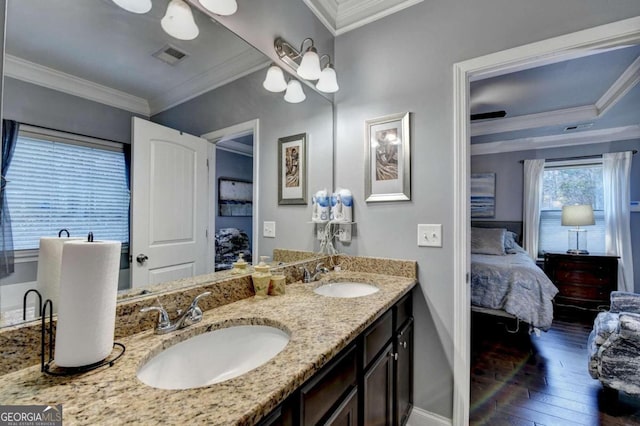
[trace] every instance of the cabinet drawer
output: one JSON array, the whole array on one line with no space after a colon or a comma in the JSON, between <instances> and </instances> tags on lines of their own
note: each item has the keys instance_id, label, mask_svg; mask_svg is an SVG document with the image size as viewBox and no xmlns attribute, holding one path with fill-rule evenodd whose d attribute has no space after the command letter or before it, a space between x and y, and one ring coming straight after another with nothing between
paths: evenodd
<instances>
[{"instance_id":1,"label":"cabinet drawer","mask_svg":"<svg viewBox=\"0 0 640 426\"><path fill-rule=\"evenodd\" d=\"M612 275L608 268L601 267L597 268L581 268L582 265L576 265L575 269L557 269L555 275L555 282L560 284L567 283L579 283L587 285L609 285L611 282Z\"/></svg>"},{"instance_id":2,"label":"cabinet drawer","mask_svg":"<svg viewBox=\"0 0 640 426\"><path fill-rule=\"evenodd\" d=\"M357 371L356 358L356 348L354 346L343 355L339 359L323 369L322 371L307 384L302 387L300 394L301 404L301 423L304 425L316 425L343 396L350 389L356 386Z\"/></svg>"},{"instance_id":3,"label":"cabinet drawer","mask_svg":"<svg viewBox=\"0 0 640 426\"><path fill-rule=\"evenodd\" d=\"M395 325L396 329L397 329L404 325L412 316L412 293L409 293L402 298L394 307L395 321Z\"/></svg>"},{"instance_id":4,"label":"cabinet drawer","mask_svg":"<svg viewBox=\"0 0 640 426\"><path fill-rule=\"evenodd\" d=\"M385 346L389 342L393 335L392 314L391 310L389 310L375 323L364 333L364 348L363 352L365 369L376 356Z\"/></svg>"},{"instance_id":5,"label":"cabinet drawer","mask_svg":"<svg viewBox=\"0 0 640 426\"><path fill-rule=\"evenodd\" d=\"M608 303L610 295L611 289L609 286L595 286L573 285L562 285L558 287L559 292L557 296L562 297L588 300L597 301L603 301Z\"/></svg>"}]
</instances>

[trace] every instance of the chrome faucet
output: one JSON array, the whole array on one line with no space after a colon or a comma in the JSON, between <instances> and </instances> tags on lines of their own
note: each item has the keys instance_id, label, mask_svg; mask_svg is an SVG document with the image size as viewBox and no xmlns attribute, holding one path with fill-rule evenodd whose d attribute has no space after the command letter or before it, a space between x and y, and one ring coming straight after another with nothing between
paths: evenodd
<instances>
[{"instance_id":1,"label":"chrome faucet","mask_svg":"<svg viewBox=\"0 0 640 426\"><path fill-rule=\"evenodd\" d=\"M310 271L304 266L300 267L300 269L303 273L303 282L308 283L313 282L318 280L322 274L329 272L329 268L328 270L323 263L318 263L315 269L315 273L312 275Z\"/></svg>"},{"instance_id":2,"label":"chrome faucet","mask_svg":"<svg viewBox=\"0 0 640 426\"><path fill-rule=\"evenodd\" d=\"M166 311L162 306L156 306L144 307L139 311L142 312L156 311L159 313L157 325L155 329L155 334L164 334L181 329L201 321L204 314L198 304L200 299L211 294L210 292L204 292L194 298L189 307L183 312L178 311L180 316L174 323L171 323L169 316Z\"/></svg>"}]
</instances>

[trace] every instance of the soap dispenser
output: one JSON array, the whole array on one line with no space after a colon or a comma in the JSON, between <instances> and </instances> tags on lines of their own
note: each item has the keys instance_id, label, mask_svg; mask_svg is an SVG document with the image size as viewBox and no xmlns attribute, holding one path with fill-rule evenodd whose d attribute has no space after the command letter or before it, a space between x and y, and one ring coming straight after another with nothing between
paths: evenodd
<instances>
[{"instance_id":1,"label":"soap dispenser","mask_svg":"<svg viewBox=\"0 0 640 426\"><path fill-rule=\"evenodd\" d=\"M270 267L265 261L270 257L266 256L260 256L260 260L259 264L254 267L255 271L252 275L252 279L255 293L255 297L258 299L264 298L267 296L272 275L270 271Z\"/></svg>"},{"instance_id":2,"label":"soap dispenser","mask_svg":"<svg viewBox=\"0 0 640 426\"><path fill-rule=\"evenodd\" d=\"M248 264L244 259L244 255L241 251L238 255L238 259L237 261L233 263L233 267L232 272L234 274L240 274L245 272Z\"/></svg>"}]
</instances>

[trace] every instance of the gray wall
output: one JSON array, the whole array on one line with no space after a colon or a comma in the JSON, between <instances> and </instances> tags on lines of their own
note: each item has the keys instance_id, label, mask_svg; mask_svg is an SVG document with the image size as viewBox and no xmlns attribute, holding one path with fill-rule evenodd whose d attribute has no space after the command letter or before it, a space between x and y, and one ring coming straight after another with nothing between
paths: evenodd
<instances>
[{"instance_id":1,"label":"gray wall","mask_svg":"<svg viewBox=\"0 0 640 426\"><path fill-rule=\"evenodd\" d=\"M549 149L534 150L475 156L471 157L471 172L496 172L496 213L495 220L522 221L523 171L523 166L519 160L539 158L561 158L585 155L594 155L609 152L615 152L633 150L640 150L640 140L630 140L606 143ZM631 213L631 226L635 291L640 293L640 213ZM631 200L640 200L640 160L636 154L633 158L631 173Z\"/></svg>"},{"instance_id":2,"label":"gray wall","mask_svg":"<svg viewBox=\"0 0 640 426\"><path fill-rule=\"evenodd\" d=\"M216 166L215 170L216 176L216 184L215 193L216 200L218 200L218 186L219 178L229 178L247 181L253 181L253 157L227 151L220 149L216 149ZM219 210L216 211L216 231L223 228L236 228L245 231L249 237L250 241L253 241L252 222L253 217L219 216Z\"/></svg>"},{"instance_id":3,"label":"gray wall","mask_svg":"<svg viewBox=\"0 0 640 426\"><path fill-rule=\"evenodd\" d=\"M259 185L258 222L261 229L263 221L276 221L276 238L264 238L261 231L256 233L253 243L258 242L259 254L271 256L274 248L287 248L305 250L313 250L319 248L314 236L314 226L308 223L311 218L311 199L308 195L308 205L278 206L277 169L278 138L306 132L308 137L308 190L310 195L320 188L331 188L333 164L333 109L331 103L311 90L305 89L307 99L299 104L289 104L283 100L283 94L268 92L261 86L267 69L263 69L152 117L155 122L196 135L200 135L250 120L259 118L259 134L253 145L259 149L259 175L253 181Z\"/></svg>"},{"instance_id":4,"label":"gray wall","mask_svg":"<svg viewBox=\"0 0 640 426\"><path fill-rule=\"evenodd\" d=\"M135 115L144 118L148 118L127 111L16 79L5 77L4 82L5 89L3 102L4 118L10 119L25 123L67 132L75 133L129 144L131 139L131 117Z\"/></svg>"},{"instance_id":5,"label":"gray wall","mask_svg":"<svg viewBox=\"0 0 640 426\"><path fill-rule=\"evenodd\" d=\"M640 14L640 3L636 0L566 0L559 2L544 0L429 0L336 38L336 66L341 88L336 97L337 134L336 147L336 186L349 187L354 193L358 235L345 251L361 255L414 259L418 260L420 289L414 299L416 324L415 375L415 406L448 417L452 417L452 367L455 354L453 350L453 253L451 241L453 234L452 212L453 206L453 63ZM364 200L363 125L366 119L402 111L412 112L412 200L407 202L365 204ZM416 244L417 223L443 223L443 248L418 248Z\"/></svg>"}]
</instances>

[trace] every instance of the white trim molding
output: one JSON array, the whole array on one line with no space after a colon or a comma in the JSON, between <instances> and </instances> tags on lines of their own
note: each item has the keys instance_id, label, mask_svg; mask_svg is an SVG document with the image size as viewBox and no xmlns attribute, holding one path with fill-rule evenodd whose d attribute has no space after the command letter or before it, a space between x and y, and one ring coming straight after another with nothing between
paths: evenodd
<instances>
[{"instance_id":1,"label":"white trim molding","mask_svg":"<svg viewBox=\"0 0 640 426\"><path fill-rule=\"evenodd\" d=\"M149 103L145 99L105 86L32 62L23 59L6 53L5 58L5 76L9 77L79 97L149 117L150 112Z\"/></svg>"},{"instance_id":2,"label":"white trim molding","mask_svg":"<svg viewBox=\"0 0 640 426\"><path fill-rule=\"evenodd\" d=\"M407 426L452 426L452 420L434 413L415 407L413 407L412 411L409 418L407 422Z\"/></svg>"},{"instance_id":3,"label":"white trim molding","mask_svg":"<svg viewBox=\"0 0 640 426\"><path fill-rule=\"evenodd\" d=\"M483 135L551 126L583 122L600 118L625 96L628 92L640 82L640 56L632 63L594 104L577 107L511 117L497 120L479 121L471 123L471 136ZM572 56L576 56L575 51Z\"/></svg>"},{"instance_id":4,"label":"white trim molding","mask_svg":"<svg viewBox=\"0 0 640 426\"><path fill-rule=\"evenodd\" d=\"M304 2L314 14L330 32L334 37L343 34L400 11L423 1L424 0L303 0Z\"/></svg>"},{"instance_id":5,"label":"white trim molding","mask_svg":"<svg viewBox=\"0 0 640 426\"><path fill-rule=\"evenodd\" d=\"M573 133L508 140L475 144L471 145L471 156L520 151L562 147L593 144L636 139L640 139L640 125L633 125L621 127L577 132Z\"/></svg>"},{"instance_id":6,"label":"white trim molding","mask_svg":"<svg viewBox=\"0 0 640 426\"><path fill-rule=\"evenodd\" d=\"M453 109L454 151L454 254L454 288L453 333L454 353L453 426L466 426L469 421L470 358L470 304L468 278L469 267L469 201L468 197L470 152L470 126L468 114L470 102L469 95L469 80L481 78L486 75L505 73L518 69L530 68L548 60L566 57L577 52L611 48L640 42L640 16L537 42L457 63L453 66L454 92Z\"/></svg>"}]
</instances>

